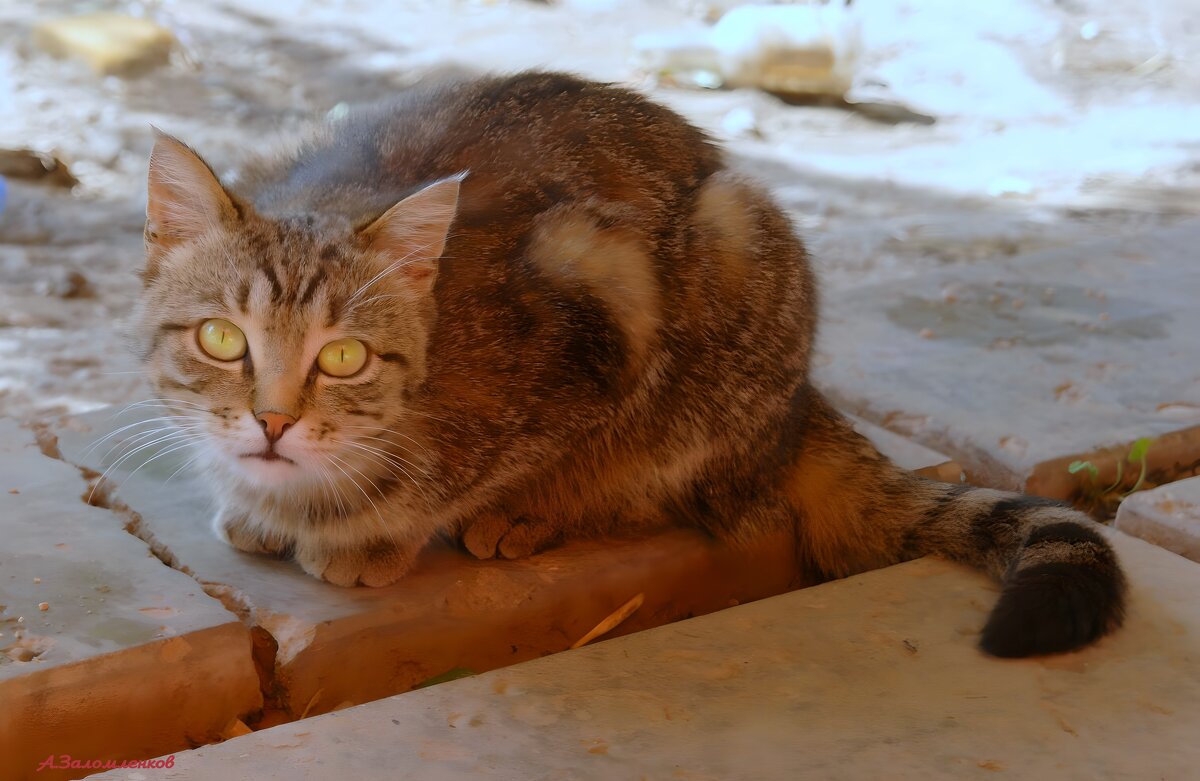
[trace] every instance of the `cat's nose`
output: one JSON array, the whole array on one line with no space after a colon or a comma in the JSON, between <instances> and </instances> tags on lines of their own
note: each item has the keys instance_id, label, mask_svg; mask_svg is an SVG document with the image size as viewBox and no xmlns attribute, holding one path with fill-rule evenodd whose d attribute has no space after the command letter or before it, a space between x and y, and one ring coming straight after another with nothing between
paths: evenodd
<instances>
[{"instance_id":1,"label":"cat's nose","mask_svg":"<svg viewBox=\"0 0 1200 781\"><path fill-rule=\"evenodd\" d=\"M295 424L296 418L286 414L268 411L255 414L269 443L273 444L281 438L288 428Z\"/></svg>"}]
</instances>

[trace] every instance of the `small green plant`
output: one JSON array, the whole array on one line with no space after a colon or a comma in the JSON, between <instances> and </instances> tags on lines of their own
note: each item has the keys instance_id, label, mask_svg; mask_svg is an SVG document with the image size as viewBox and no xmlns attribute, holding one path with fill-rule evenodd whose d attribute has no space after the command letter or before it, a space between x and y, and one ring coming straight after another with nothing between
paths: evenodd
<instances>
[{"instance_id":1,"label":"small green plant","mask_svg":"<svg viewBox=\"0 0 1200 781\"><path fill-rule=\"evenodd\" d=\"M443 673L427 679L417 684L413 689L420 689L459 679L476 675L477 673L467 668L459 667L455 667Z\"/></svg>"},{"instance_id":2,"label":"small green plant","mask_svg":"<svg viewBox=\"0 0 1200 781\"><path fill-rule=\"evenodd\" d=\"M1125 459L1117 459L1117 472L1115 480L1109 485L1102 485L1099 480L1100 469L1091 461L1079 460L1072 462L1068 467L1068 472L1073 475L1083 472L1087 474L1087 480L1081 484L1081 498L1086 510L1100 510L1110 516L1122 499L1142 489L1146 484L1148 465L1147 457L1149 449L1154 442L1153 438L1144 437L1136 440L1131 446ZM1126 480L1125 463L1138 466L1140 471L1134 484L1126 490L1122 490Z\"/></svg>"}]
</instances>

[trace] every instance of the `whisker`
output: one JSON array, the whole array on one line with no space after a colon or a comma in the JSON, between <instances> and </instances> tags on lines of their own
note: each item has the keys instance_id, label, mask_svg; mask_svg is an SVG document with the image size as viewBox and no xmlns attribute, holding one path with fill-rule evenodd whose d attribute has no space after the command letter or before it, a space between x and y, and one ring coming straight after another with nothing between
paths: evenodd
<instances>
[{"instance_id":1,"label":"whisker","mask_svg":"<svg viewBox=\"0 0 1200 781\"><path fill-rule=\"evenodd\" d=\"M141 425L145 425L158 422L166 422L178 419L197 421L204 421L199 417L179 415L181 416L163 416L141 420L121 427L113 431L98 439L86 448L80 456L86 457L97 447L111 438L118 435L127 430Z\"/></svg>"},{"instance_id":2,"label":"whisker","mask_svg":"<svg viewBox=\"0 0 1200 781\"><path fill-rule=\"evenodd\" d=\"M197 410L208 411L206 407L198 403L187 400L170 398L162 397L164 398L153 398L145 399L128 404L111 417L118 417L133 409L139 408L144 406L157 405L166 407L167 402L184 406L189 406Z\"/></svg>"},{"instance_id":3,"label":"whisker","mask_svg":"<svg viewBox=\"0 0 1200 781\"><path fill-rule=\"evenodd\" d=\"M341 491L332 473L324 463L321 467L326 480L329 486L332 491L333 497L337 504L339 518L343 519L347 516L347 511L342 499Z\"/></svg>"},{"instance_id":4,"label":"whisker","mask_svg":"<svg viewBox=\"0 0 1200 781\"><path fill-rule=\"evenodd\" d=\"M173 442L183 438L194 436L188 432L175 431L140 445L123 455L106 468L94 485L88 495L89 504L96 491L107 479L109 474L119 467L135 454L155 445L165 442Z\"/></svg>"},{"instance_id":5,"label":"whisker","mask_svg":"<svg viewBox=\"0 0 1200 781\"><path fill-rule=\"evenodd\" d=\"M341 464L344 464L366 478L361 472L351 465L331 453L326 456L332 460L333 465L341 471L346 477L361 493L375 511L381 527L387 534L392 543L397 544L394 536L384 520L379 508L358 482L347 472L342 468ZM375 486L368 478L368 484Z\"/></svg>"},{"instance_id":6,"label":"whisker","mask_svg":"<svg viewBox=\"0 0 1200 781\"><path fill-rule=\"evenodd\" d=\"M149 435L175 430L194 432L202 431L202 426L196 424L204 422L197 419L185 423L167 422L162 419L150 419L133 425L142 425L153 424L153 427L144 431L134 431L127 434L122 438L116 440L100 458L101 463L105 462L118 448L135 444L144 439ZM86 457L92 453L98 447L119 434L123 433L134 426L131 425L113 432L98 440L86 449L82 455Z\"/></svg>"},{"instance_id":7,"label":"whisker","mask_svg":"<svg viewBox=\"0 0 1200 781\"><path fill-rule=\"evenodd\" d=\"M321 488L323 502L322 509L328 511L332 511L332 503L330 499L329 484L331 478L328 471L323 464L318 461L313 465L319 470L321 477L321 481L319 484ZM327 514L327 512L323 512L322 515Z\"/></svg>"},{"instance_id":8,"label":"whisker","mask_svg":"<svg viewBox=\"0 0 1200 781\"><path fill-rule=\"evenodd\" d=\"M380 442L397 447L403 448L406 452L410 452L402 444L393 442L382 438L370 436L361 436L353 440L344 440L333 438L333 441L345 444L351 444L363 447L373 451L383 453L414 469L419 470L427 475L429 471L426 467L407 460L398 454L392 453L376 446L366 444L360 441L363 439L367 439Z\"/></svg>"},{"instance_id":9,"label":"whisker","mask_svg":"<svg viewBox=\"0 0 1200 781\"><path fill-rule=\"evenodd\" d=\"M363 300L356 303L346 311L351 312L360 307L376 301L392 298L404 298L405 296L398 294L379 294Z\"/></svg>"},{"instance_id":10,"label":"whisker","mask_svg":"<svg viewBox=\"0 0 1200 781\"><path fill-rule=\"evenodd\" d=\"M136 432L131 434L125 438L119 440L112 444L99 459L100 464L109 463L110 458L114 452L123 447L132 447L144 442L149 438L176 430L171 427L166 425L160 425L146 431Z\"/></svg>"},{"instance_id":11,"label":"whisker","mask_svg":"<svg viewBox=\"0 0 1200 781\"><path fill-rule=\"evenodd\" d=\"M177 429L168 429L164 427L148 433L150 440L146 442L147 437L140 437L137 445L130 450L121 454L118 458L109 465L109 470L117 467L126 460L137 453L160 442L194 435L194 432L189 432Z\"/></svg>"},{"instance_id":12,"label":"whisker","mask_svg":"<svg viewBox=\"0 0 1200 781\"><path fill-rule=\"evenodd\" d=\"M398 543L392 531L388 526L383 516L376 503L354 479L350 478L352 483L358 488L373 508L378 519L380 527L387 535L389 539L393 544L398 546ZM372 488L378 489L374 482L359 470L352 464L332 454L327 454L333 459L335 463L343 464L351 469L364 478ZM347 474L347 478L351 477Z\"/></svg>"},{"instance_id":13,"label":"whisker","mask_svg":"<svg viewBox=\"0 0 1200 781\"><path fill-rule=\"evenodd\" d=\"M203 452L198 452L198 453L189 458L166 479L163 484L164 486L180 473L192 465L203 456Z\"/></svg>"},{"instance_id":14,"label":"whisker","mask_svg":"<svg viewBox=\"0 0 1200 781\"><path fill-rule=\"evenodd\" d=\"M167 425L158 425L145 431L131 433L124 438L113 443L99 459L101 464L106 463L115 451L122 447L130 447L143 442L148 438L159 434L180 431L196 434L199 429L190 424L186 425Z\"/></svg>"},{"instance_id":15,"label":"whisker","mask_svg":"<svg viewBox=\"0 0 1200 781\"><path fill-rule=\"evenodd\" d=\"M156 460L165 456L190 447L195 444L196 440L184 440L186 441L174 444L153 456L138 466L123 479L127 481L135 476L137 472Z\"/></svg>"},{"instance_id":16,"label":"whisker","mask_svg":"<svg viewBox=\"0 0 1200 781\"><path fill-rule=\"evenodd\" d=\"M365 453L367 458L385 467L392 476L403 477L416 488L423 498L427 508L432 508L432 504L428 495L419 481L402 466L400 462L393 460L398 457L377 448L345 440L334 439L333 441L358 449ZM393 470L399 470L399 475Z\"/></svg>"},{"instance_id":17,"label":"whisker","mask_svg":"<svg viewBox=\"0 0 1200 781\"><path fill-rule=\"evenodd\" d=\"M370 287L383 278L397 269L416 261L407 261L416 254L434 245L439 240L434 240L412 250L402 257L388 265L352 294L345 302L344 309L348 311L351 305ZM464 234L447 234L443 240L448 243L450 239L463 235Z\"/></svg>"},{"instance_id":18,"label":"whisker","mask_svg":"<svg viewBox=\"0 0 1200 781\"><path fill-rule=\"evenodd\" d=\"M425 445L409 435L399 431L378 426L355 426L347 425L342 427L348 429L367 430L376 433L388 433L405 439L421 448L424 453L433 459L434 455ZM387 440L380 440L401 447L400 443L394 443ZM378 439L378 437L360 437L363 438L374 438Z\"/></svg>"}]
</instances>

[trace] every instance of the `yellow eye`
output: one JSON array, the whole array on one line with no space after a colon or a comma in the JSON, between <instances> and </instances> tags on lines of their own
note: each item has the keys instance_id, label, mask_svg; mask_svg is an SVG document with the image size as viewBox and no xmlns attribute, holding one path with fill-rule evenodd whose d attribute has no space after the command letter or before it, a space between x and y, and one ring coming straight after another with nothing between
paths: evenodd
<instances>
[{"instance_id":1,"label":"yellow eye","mask_svg":"<svg viewBox=\"0 0 1200 781\"><path fill-rule=\"evenodd\" d=\"M321 371L328 375L336 377L349 377L360 371L367 361L367 348L361 341L351 338L345 338L330 342L321 349L317 358L317 364Z\"/></svg>"},{"instance_id":2,"label":"yellow eye","mask_svg":"<svg viewBox=\"0 0 1200 781\"><path fill-rule=\"evenodd\" d=\"M198 342L205 353L218 360L225 361L232 361L240 359L247 353L247 343L244 333L235 325L227 320L218 318L204 321L201 325L198 332Z\"/></svg>"}]
</instances>

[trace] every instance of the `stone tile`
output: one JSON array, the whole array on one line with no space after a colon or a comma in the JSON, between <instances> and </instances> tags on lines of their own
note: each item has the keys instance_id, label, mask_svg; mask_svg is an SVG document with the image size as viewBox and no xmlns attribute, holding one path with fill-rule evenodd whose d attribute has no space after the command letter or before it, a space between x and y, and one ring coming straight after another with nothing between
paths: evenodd
<instances>
[{"instance_id":1,"label":"stone tile","mask_svg":"<svg viewBox=\"0 0 1200 781\"><path fill-rule=\"evenodd\" d=\"M1115 522L1116 527L1125 532L1200 563L1200 477L1178 481L1147 491L1135 493L1123 500L1118 510Z\"/></svg>"},{"instance_id":2,"label":"stone tile","mask_svg":"<svg viewBox=\"0 0 1200 781\"><path fill-rule=\"evenodd\" d=\"M781 536L738 551L720 546L693 532L675 531L647 539L573 544L524 561L480 561L441 545L427 550L416 570L392 587L343 589L311 578L292 563L234 551L210 531L211 504L207 493L186 470L175 475L183 461L183 453L159 454L150 449L129 461L147 465L131 472L123 467L109 475L117 506L136 512L136 532L239 613L254 630L258 665L271 677L269 707L279 719L318 714L347 703L360 703L398 693L452 668L486 671L565 649L638 593L645 594L645 604L612 634L623 634L780 593L795 585L792 541ZM99 471L110 445L88 449L107 432L135 422L132 414L113 420L109 411L78 418L58 435L66 459ZM121 436L144 430L135 425Z\"/></svg>"},{"instance_id":3,"label":"stone tile","mask_svg":"<svg viewBox=\"0 0 1200 781\"><path fill-rule=\"evenodd\" d=\"M942 560L924 559L500 670L260 732L176 756L171 778L204 781L230 778L297 779L418 777L424 779L589 779L640 778L737 779L967 779L974 778L1193 779L1200 755L1194 727L1200 719L1200 600L1200 567L1121 533L1110 535L1131 575L1132 603L1126 628L1078 654L1025 660L998 660L981 655L974 643L997 588L984 577ZM133 779L130 773L108 773L98 779Z\"/></svg>"},{"instance_id":4,"label":"stone tile","mask_svg":"<svg viewBox=\"0 0 1200 781\"><path fill-rule=\"evenodd\" d=\"M899 282L844 290L828 297L817 365L819 384L845 409L951 456L963 466L972 482L1065 498L1079 485L1065 467L1075 458L1092 458L1110 480L1131 442L1146 436L1158 437L1148 456L1157 483L1194 473L1200 461L1200 338L1200 266L1193 255L1200 240L1200 223L1189 224L1127 240L1111 240L924 274Z\"/></svg>"},{"instance_id":5,"label":"stone tile","mask_svg":"<svg viewBox=\"0 0 1200 781\"><path fill-rule=\"evenodd\" d=\"M77 468L42 454L32 434L8 420L0 420L0 755L5 779L78 777L79 773L36 772L37 765L51 754L120 759L147 757L212 740L233 717L261 708L260 684L251 660L249 630L193 580L163 565L140 540L125 531L120 517L82 501L86 486Z\"/></svg>"}]
</instances>

